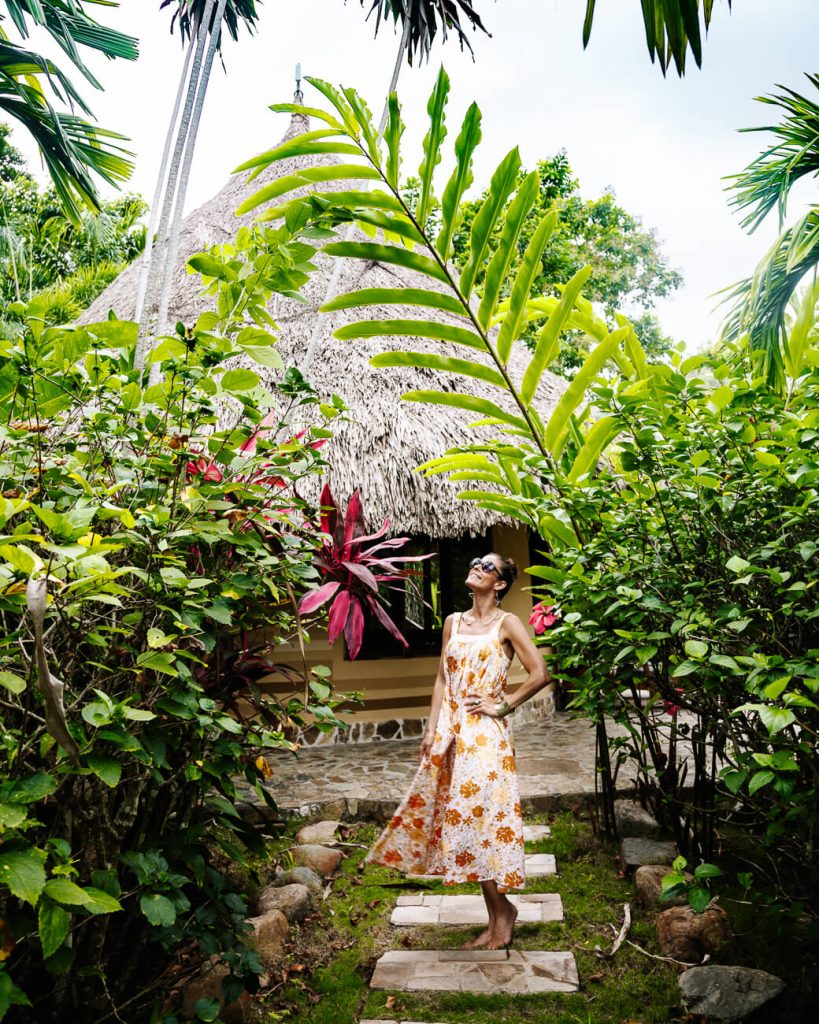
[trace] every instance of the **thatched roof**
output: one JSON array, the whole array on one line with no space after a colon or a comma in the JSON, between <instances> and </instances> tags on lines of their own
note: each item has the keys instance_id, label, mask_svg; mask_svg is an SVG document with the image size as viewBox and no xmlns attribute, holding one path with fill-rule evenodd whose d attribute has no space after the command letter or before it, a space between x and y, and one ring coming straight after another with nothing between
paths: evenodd
<instances>
[{"instance_id":1,"label":"thatched roof","mask_svg":"<svg viewBox=\"0 0 819 1024\"><path fill-rule=\"evenodd\" d=\"M279 351L286 365L300 366L323 399L337 393L348 405L348 421L334 423L334 438L325 450L330 464L328 480L337 499L345 502L354 488L360 487L370 527L376 528L389 516L394 531L448 537L482 533L504 518L455 496L462 487L441 476L423 478L414 467L454 446L479 440L479 434L468 426L477 416L448 408L402 401L400 396L408 390L433 389L467 392L488 398L514 412L511 402L495 387L473 379L419 368L375 369L368 363L372 355L391 349L446 351L447 346L427 340L380 338L345 342L331 337L337 326L363 317L413 319L420 315L417 307L399 307L320 314L316 311L326 298L334 261L321 255L316 261L319 268L304 288L305 304L275 295L269 310L280 328ZM172 285L170 308L173 320L191 323L214 302L201 292L198 277L185 271L186 259L205 248L230 241L241 224L253 222L254 213L238 218L233 213L244 199L269 181L319 161L315 158L299 157L275 163L249 185L236 174L215 197L184 218L179 245L179 258ZM335 291L380 287L435 287L428 277L384 264L344 260ZM82 316L85 323L103 319L111 308L122 318L133 318L140 259L126 269ZM541 416L547 418L567 384L562 378L546 373L535 400ZM508 371L519 383L529 357L525 350L513 353ZM306 368L303 362L318 316L321 333L315 356ZM306 118L294 116L285 139L307 129ZM482 360L479 352L452 345L449 355ZM325 155L319 162L328 163L335 158ZM435 319L452 319L442 311ZM276 374L254 365L256 372Z\"/></svg>"}]
</instances>

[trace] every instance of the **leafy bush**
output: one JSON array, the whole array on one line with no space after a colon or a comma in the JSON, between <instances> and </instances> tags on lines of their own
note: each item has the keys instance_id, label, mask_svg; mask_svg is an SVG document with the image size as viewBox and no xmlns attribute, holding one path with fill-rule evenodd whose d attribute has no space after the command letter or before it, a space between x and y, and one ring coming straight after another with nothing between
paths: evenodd
<instances>
[{"instance_id":1,"label":"leafy bush","mask_svg":"<svg viewBox=\"0 0 819 1024\"><path fill-rule=\"evenodd\" d=\"M334 702L320 670L283 704L266 698L256 684L267 666L263 653L298 632L296 600L316 578L312 562L318 536L313 510L297 494L297 482L321 470L322 428L295 438L284 419L290 403L314 401L297 372L284 375L281 393L265 389L254 370L223 362L241 350L219 330L215 313L159 342L150 358L162 366L161 382L145 389L133 364L137 325L113 320L80 328L48 328L38 305L11 310L25 328L15 340L0 341L0 397L7 412L0 430L0 684L4 762L0 785L0 908L6 945L0 969L0 1019L14 1006L25 1021L144 1020L167 986L169 953L178 960L177 984L206 956L219 952L231 966L227 989L252 987L260 962L241 940L246 907L225 876L224 862L242 861L244 847L261 852L260 837L235 810L235 779L244 778L265 801L263 749L288 745L287 728L309 707L331 723ZM254 338L262 362L262 333Z\"/></svg>"}]
</instances>

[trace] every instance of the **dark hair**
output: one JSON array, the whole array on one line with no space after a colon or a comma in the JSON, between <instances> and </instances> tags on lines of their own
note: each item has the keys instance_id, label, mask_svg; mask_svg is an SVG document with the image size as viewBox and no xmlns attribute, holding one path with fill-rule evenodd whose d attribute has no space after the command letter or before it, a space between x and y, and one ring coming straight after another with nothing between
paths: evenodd
<instances>
[{"instance_id":1,"label":"dark hair","mask_svg":"<svg viewBox=\"0 0 819 1024\"><path fill-rule=\"evenodd\" d=\"M499 602L504 598L512 587L518 575L518 569L515 562L511 558L506 558L496 552L492 552L493 556L498 559L499 565L499 579L505 583L505 588L497 593Z\"/></svg>"}]
</instances>

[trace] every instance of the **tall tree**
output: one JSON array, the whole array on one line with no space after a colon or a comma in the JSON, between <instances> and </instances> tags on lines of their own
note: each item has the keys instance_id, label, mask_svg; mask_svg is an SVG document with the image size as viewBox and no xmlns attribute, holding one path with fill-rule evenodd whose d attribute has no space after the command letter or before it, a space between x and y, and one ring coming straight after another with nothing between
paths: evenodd
<instances>
[{"instance_id":1,"label":"tall tree","mask_svg":"<svg viewBox=\"0 0 819 1024\"><path fill-rule=\"evenodd\" d=\"M382 21L392 20L408 32L406 47L408 61L411 65L414 59L423 59L428 57L432 44L439 30L445 42L449 31L454 31L462 47L466 46L471 52L471 44L466 32L467 26L487 32L471 0L361 0L362 7L369 5L369 14L376 14L376 34Z\"/></svg>"},{"instance_id":2,"label":"tall tree","mask_svg":"<svg viewBox=\"0 0 819 1024\"><path fill-rule=\"evenodd\" d=\"M103 88L83 60L82 48L99 52L110 58L137 59L136 39L99 24L86 13L90 5L117 6L117 0L1 0L8 13L0 16L0 22L9 21L20 41L11 41L5 24L0 30L0 112L20 123L37 143L59 199L70 218L79 220L83 207L97 208L99 200L94 174L113 185L127 179L132 169L128 154L119 144L125 137L89 122L91 111L69 77L52 61L24 45L33 29L46 34L62 49L73 66L93 88ZM66 106L66 110L55 109L54 101Z\"/></svg>"},{"instance_id":3,"label":"tall tree","mask_svg":"<svg viewBox=\"0 0 819 1024\"><path fill-rule=\"evenodd\" d=\"M785 226L789 198L794 185L803 178L819 178L819 102L788 88L783 93L758 98L759 102L778 108L783 115L778 123L744 130L771 133L774 140L742 172L734 176L731 185L733 206L744 213L741 225L752 233L776 210L779 222L779 235L750 278L742 280L727 293L733 304L724 328L725 337L732 340L747 337L749 351L758 355L770 382L778 386L784 385L783 365L787 343L786 313L799 283L819 266L819 201L815 198L804 215L791 225ZM807 74L808 81L819 90L819 76Z\"/></svg>"}]
</instances>

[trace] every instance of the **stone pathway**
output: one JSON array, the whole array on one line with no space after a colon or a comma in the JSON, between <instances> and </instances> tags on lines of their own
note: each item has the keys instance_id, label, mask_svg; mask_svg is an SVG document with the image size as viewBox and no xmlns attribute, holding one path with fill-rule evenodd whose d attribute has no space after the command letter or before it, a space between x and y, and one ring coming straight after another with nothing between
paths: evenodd
<instances>
[{"instance_id":1,"label":"stone pathway","mask_svg":"<svg viewBox=\"0 0 819 1024\"><path fill-rule=\"evenodd\" d=\"M579 981L574 955L567 951L512 949L508 950L417 949L390 949L378 959L370 984L373 989L424 992L439 991L481 993L534 994L578 991ZM481 895L452 895L424 892L399 896L390 919L392 925L401 927L460 926L483 925L486 920L486 908ZM555 893L516 894L510 898L518 908L518 924L538 924L563 921L562 897ZM550 854L526 854L526 873L528 877L556 873L555 856ZM547 837L550 833L546 826L524 826L524 841L532 843ZM362 1021L361 1024L380 1024L376 1021Z\"/></svg>"},{"instance_id":2,"label":"stone pathway","mask_svg":"<svg viewBox=\"0 0 819 1024\"><path fill-rule=\"evenodd\" d=\"M315 816L319 815L335 818L353 818L367 815L385 820L393 813L417 769L418 739L311 747L295 752L272 750L266 756L273 773L267 787L283 815ZM593 802L595 782L594 774L595 730L586 721L557 712L552 720L517 725L514 732L519 786L524 811L549 811ZM258 801L238 779L237 787L248 801Z\"/></svg>"}]
</instances>

